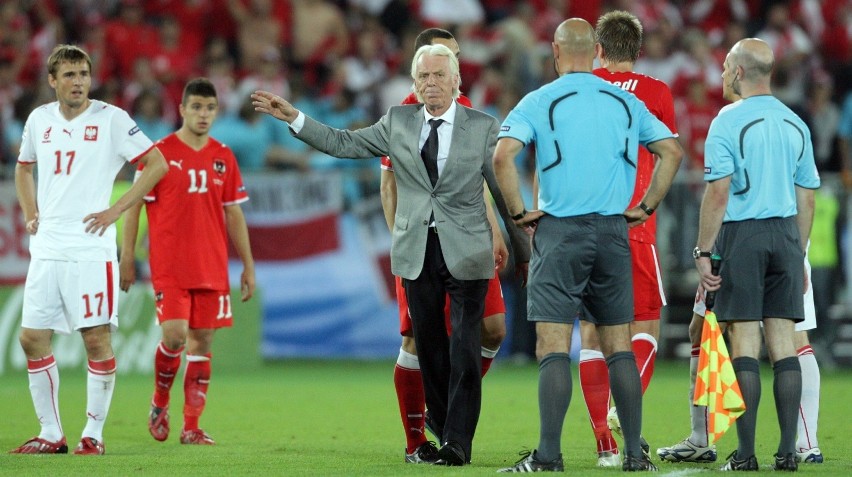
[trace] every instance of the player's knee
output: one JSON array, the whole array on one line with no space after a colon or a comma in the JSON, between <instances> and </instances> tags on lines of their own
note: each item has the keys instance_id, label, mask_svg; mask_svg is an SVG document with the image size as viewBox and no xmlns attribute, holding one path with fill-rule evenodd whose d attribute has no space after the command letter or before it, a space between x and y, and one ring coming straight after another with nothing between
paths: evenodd
<instances>
[{"instance_id":1,"label":"player's knee","mask_svg":"<svg viewBox=\"0 0 852 477\"><path fill-rule=\"evenodd\" d=\"M44 357L50 354L50 343L49 339L45 340L41 334L32 332L27 329L23 329L19 336L19 342L21 347L28 359L36 359Z\"/></svg>"},{"instance_id":2,"label":"player's knee","mask_svg":"<svg viewBox=\"0 0 852 477\"><path fill-rule=\"evenodd\" d=\"M489 349L495 349L499 348L506 336L505 319L505 315L500 314L498 315L493 315L483 320L482 333L482 346Z\"/></svg>"},{"instance_id":3,"label":"player's knee","mask_svg":"<svg viewBox=\"0 0 852 477\"><path fill-rule=\"evenodd\" d=\"M402 342L401 346L402 350L408 353L417 356L417 351L415 341L413 337L409 336L402 336Z\"/></svg>"},{"instance_id":4,"label":"player's knee","mask_svg":"<svg viewBox=\"0 0 852 477\"><path fill-rule=\"evenodd\" d=\"M692 319L689 325L688 331L690 340L692 345L696 346L700 344L703 324L703 319L700 315L694 314Z\"/></svg>"}]
</instances>

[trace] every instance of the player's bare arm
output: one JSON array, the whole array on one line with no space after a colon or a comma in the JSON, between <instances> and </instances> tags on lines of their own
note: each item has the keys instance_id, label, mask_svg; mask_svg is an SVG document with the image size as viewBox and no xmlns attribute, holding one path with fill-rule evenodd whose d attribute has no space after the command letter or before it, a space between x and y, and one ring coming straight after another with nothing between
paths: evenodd
<instances>
[{"instance_id":1,"label":"player's bare arm","mask_svg":"<svg viewBox=\"0 0 852 477\"><path fill-rule=\"evenodd\" d=\"M144 204L140 201L128 208L125 214L122 235L122 240L119 263L120 279L120 289L127 292L136 279L135 258L135 252L141 211Z\"/></svg>"},{"instance_id":2,"label":"player's bare arm","mask_svg":"<svg viewBox=\"0 0 852 477\"><path fill-rule=\"evenodd\" d=\"M32 235L36 234L38 229L38 211L36 199L36 191L34 177L34 169L35 163L23 163L19 162L16 166L15 173L15 181L17 197L22 211L27 232Z\"/></svg>"},{"instance_id":3,"label":"player's bare arm","mask_svg":"<svg viewBox=\"0 0 852 477\"><path fill-rule=\"evenodd\" d=\"M83 220L86 225L86 233L96 233L102 236L109 226L118 220L121 214L131 206L141 200L168 171L168 165L159 149L154 147L139 159L140 163L144 165L144 169L139 177L130 188L114 205L103 211L87 215Z\"/></svg>"},{"instance_id":4,"label":"player's bare arm","mask_svg":"<svg viewBox=\"0 0 852 477\"><path fill-rule=\"evenodd\" d=\"M640 204L623 212L631 228L646 222L650 217L647 211L656 209L662 201L669 190L682 161L683 151L678 141L674 138L669 138L651 143L647 146L650 151L656 155L659 159L655 161L655 166L651 182Z\"/></svg>"},{"instance_id":5,"label":"player's bare arm","mask_svg":"<svg viewBox=\"0 0 852 477\"><path fill-rule=\"evenodd\" d=\"M395 216L397 205L397 191L395 177L393 172L386 170L382 170L380 177L380 197L386 222L391 233L392 233L395 220Z\"/></svg>"},{"instance_id":6,"label":"player's bare arm","mask_svg":"<svg viewBox=\"0 0 852 477\"><path fill-rule=\"evenodd\" d=\"M286 122L289 124L298 117L299 111L283 98L270 92L264 91L257 91L251 95L253 105L256 111L264 113Z\"/></svg>"},{"instance_id":7,"label":"player's bare arm","mask_svg":"<svg viewBox=\"0 0 852 477\"><path fill-rule=\"evenodd\" d=\"M253 295L256 286L255 275L255 267L250 245L248 230L243 212L239 204L231 205L225 207L225 218L228 234L243 265L243 270L240 281L241 289L241 300L244 302L250 299Z\"/></svg>"},{"instance_id":8,"label":"player's bare arm","mask_svg":"<svg viewBox=\"0 0 852 477\"><path fill-rule=\"evenodd\" d=\"M493 246L493 250L495 262L495 270L502 271L505 267L508 261L509 254L506 242L491 203L490 195L485 184L483 193L488 221L492 229Z\"/></svg>"}]
</instances>

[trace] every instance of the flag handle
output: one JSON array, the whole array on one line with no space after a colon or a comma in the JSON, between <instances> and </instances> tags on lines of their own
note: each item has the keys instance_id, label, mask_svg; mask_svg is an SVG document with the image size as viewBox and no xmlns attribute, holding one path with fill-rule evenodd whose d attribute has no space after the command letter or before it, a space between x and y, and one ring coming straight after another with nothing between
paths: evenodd
<instances>
[{"instance_id":1,"label":"flag handle","mask_svg":"<svg viewBox=\"0 0 852 477\"><path fill-rule=\"evenodd\" d=\"M714 252L710 257L711 265L711 273L715 276L719 275L721 260L721 256ZM715 303L716 291L707 291L705 299L705 303L707 311L711 311Z\"/></svg>"}]
</instances>

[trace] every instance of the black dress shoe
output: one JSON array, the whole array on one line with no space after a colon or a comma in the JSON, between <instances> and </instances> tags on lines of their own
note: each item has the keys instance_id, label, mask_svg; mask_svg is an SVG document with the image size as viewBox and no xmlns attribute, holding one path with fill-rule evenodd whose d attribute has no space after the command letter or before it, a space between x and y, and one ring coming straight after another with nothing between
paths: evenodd
<instances>
[{"instance_id":1,"label":"black dress shoe","mask_svg":"<svg viewBox=\"0 0 852 477\"><path fill-rule=\"evenodd\" d=\"M465 455L464 451L460 444L454 441L447 441L438 451L438 459L435 463L435 465L457 466L462 466L469 462Z\"/></svg>"}]
</instances>

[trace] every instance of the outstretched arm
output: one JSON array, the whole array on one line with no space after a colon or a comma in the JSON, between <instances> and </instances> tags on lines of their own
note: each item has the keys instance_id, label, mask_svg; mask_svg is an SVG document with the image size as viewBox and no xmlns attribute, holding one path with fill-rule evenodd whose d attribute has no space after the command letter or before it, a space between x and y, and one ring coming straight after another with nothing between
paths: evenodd
<instances>
[{"instance_id":1,"label":"outstretched arm","mask_svg":"<svg viewBox=\"0 0 852 477\"><path fill-rule=\"evenodd\" d=\"M269 115L289 124L293 122L299 115L299 111L290 103L279 96L267 91L257 91L251 95L252 103L256 111Z\"/></svg>"}]
</instances>

